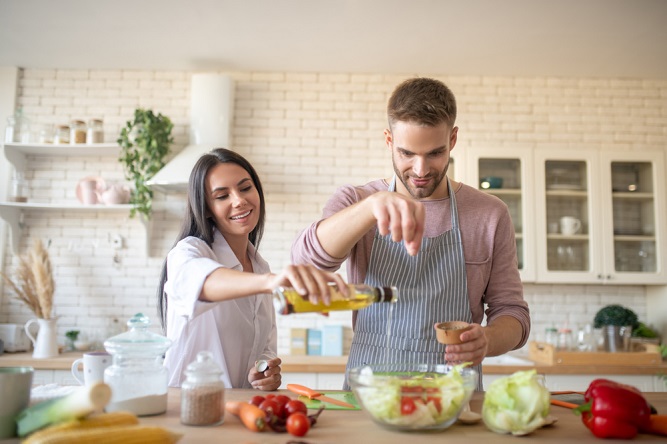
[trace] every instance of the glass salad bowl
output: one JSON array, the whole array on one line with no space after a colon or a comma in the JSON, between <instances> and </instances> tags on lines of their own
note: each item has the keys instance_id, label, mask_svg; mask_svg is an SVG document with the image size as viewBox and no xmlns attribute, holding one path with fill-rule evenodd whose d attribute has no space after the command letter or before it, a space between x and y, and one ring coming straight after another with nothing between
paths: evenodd
<instances>
[{"instance_id":1,"label":"glass salad bowl","mask_svg":"<svg viewBox=\"0 0 667 444\"><path fill-rule=\"evenodd\" d=\"M388 364L366 365L351 369L348 375L349 383L363 410L378 424L388 429L402 431L438 431L446 429L456 422L459 415L468 403L476 386L478 373L473 369L462 366L453 366L442 364L409 364Z\"/></svg>"}]
</instances>

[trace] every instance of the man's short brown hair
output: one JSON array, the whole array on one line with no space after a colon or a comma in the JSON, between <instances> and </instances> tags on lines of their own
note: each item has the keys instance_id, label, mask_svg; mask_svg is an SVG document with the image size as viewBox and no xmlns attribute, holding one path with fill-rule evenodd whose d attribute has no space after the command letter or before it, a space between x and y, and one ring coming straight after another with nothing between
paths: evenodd
<instances>
[{"instance_id":1,"label":"man's short brown hair","mask_svg":"<svg viewBox=\"0 0 667 444\"><path fill-rule=\"evenodd\" d=\"M428 126L435 126L444 122L453 128L456 118L456 101L453 93L443 82L429 78L412 78L404 81L395 88L388 102L387 112L390 129L396 121L412 122Z\"/></svg>"}]
</instances>

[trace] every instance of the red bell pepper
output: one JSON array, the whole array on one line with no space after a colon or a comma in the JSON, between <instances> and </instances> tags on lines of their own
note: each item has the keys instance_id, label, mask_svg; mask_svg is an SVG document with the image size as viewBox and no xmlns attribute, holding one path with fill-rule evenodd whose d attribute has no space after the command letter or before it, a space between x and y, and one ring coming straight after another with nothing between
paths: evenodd
<instances>
[{"instance_id":1,"label":"red bell pepper","mask_svg":"<svg viewBox=\"0 0 667 444\"><path fill-rule=\"evenodd\" d=\"M648 429L650 422L651 409L649 404L637 388L605 379L597 379L592 381L584 395L586 403L574 410L582 414L582 421L592 432L598 438L611 438L630 439L635 437L639 431Z\"/></svg>"}]
</instances>

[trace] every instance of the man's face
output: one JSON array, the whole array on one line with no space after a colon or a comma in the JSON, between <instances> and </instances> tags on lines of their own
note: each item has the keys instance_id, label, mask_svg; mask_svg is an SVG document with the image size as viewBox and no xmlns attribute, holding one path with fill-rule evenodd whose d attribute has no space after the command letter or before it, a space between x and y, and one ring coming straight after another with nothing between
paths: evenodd
<instances>
[{"instance_id":1,"label":"man's face","mask_svg":"<svg viewBox=\"0 0 667 444\"><path fill-rule=\"evenodd\" d=\"M399 121L394 124L392 129L385 130L385 141L392 153L392 162L395 173L403 186L397 185L397 191L407 193L416 199L438 199L448 196L445 178L450 158L450 152L454 148L457 138L458 127L450 128L448 124L442 123L436 126L425 126L410 122Z\"/></svg>"}]
</instances>

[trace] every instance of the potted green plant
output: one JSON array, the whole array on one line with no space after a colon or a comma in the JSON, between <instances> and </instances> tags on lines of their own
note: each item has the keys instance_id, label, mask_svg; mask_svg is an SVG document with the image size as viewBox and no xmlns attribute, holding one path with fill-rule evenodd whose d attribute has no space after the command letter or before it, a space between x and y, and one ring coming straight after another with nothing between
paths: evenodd
<instances>
[{"instance_id":1,"label":"potted green plant","mask_svg":"<svg viewBox=\"0 0 667 444\"><path fill-rule=\"evenodd\" d=\"M638 318L635 312L630 309L616 304L602 307L596 314L594 320L594 328L602 328L603 332L604 346L606 351L614 352L617 351L628 351L630 346L630 339L632 331L639 325Z\"/></svg>"},{"instance_id":2,"label":"potted green plant","mask_svg":"<svg viewBox=\"0 0 667 444\"><path fill-rule=\"evenodd\" d=\"M171 134L173 127L171 120L160 113L156 115L150 110L139 108L135 110L133 119L126 122L117 141L121 147L119 160L123 165L126 179L133 182L134 188L129 202L134 205L129 216L134 217L137 212L144 215L147 219L151 217L153 192L145 183L157 173L165 164L164 159L169 154L170 146L173 142Z\"/></svg>"}]
</instances>

